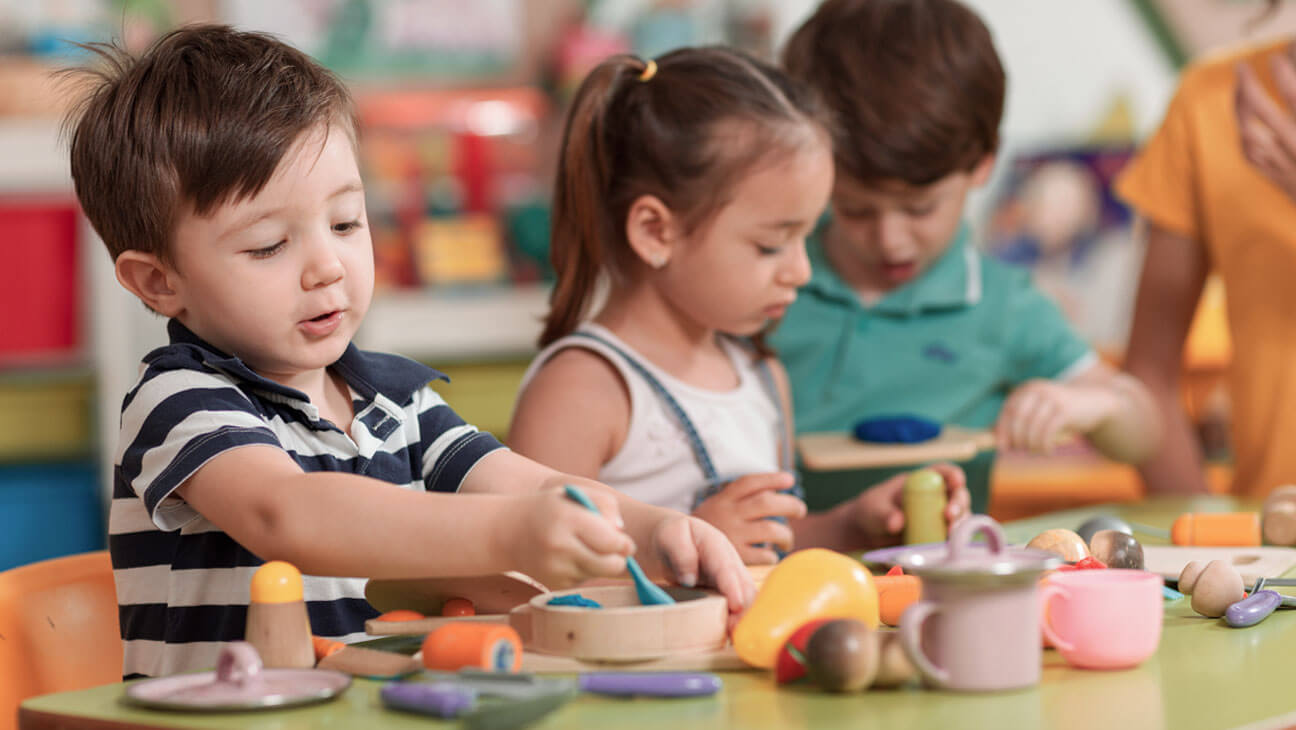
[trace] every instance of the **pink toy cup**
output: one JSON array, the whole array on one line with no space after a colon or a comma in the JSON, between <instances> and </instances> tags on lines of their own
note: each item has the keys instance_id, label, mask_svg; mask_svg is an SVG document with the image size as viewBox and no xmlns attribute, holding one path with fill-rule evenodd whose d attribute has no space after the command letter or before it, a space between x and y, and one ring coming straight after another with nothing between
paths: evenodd
<instances>
[{"instance_id":1,"label":"pink toy cup","mask_svg":"<svg viewBox=\"0 0 1296 730\"><path fill-rule=\"evenodd\" d=\"M1160 576L1146 571L1118 569L1060 572L1049 576L1044 593L1044 612L1043 633L1069 664L1077 668L1096 669L1123 669L1137 666L1154 653L1158 647L1164 611Z\"/></svg>"},{"instance_id":2,"label":"pink toy cup","mask_svg":"<svg viewBox=\"0 0 1296 730\"><path fill-rule=\"evenodd\" d=\"M903 613L899 627L901 644L926 683L942 689L977 692L1025 688L1039 683L1043 654L1040 642L1041 592L1037 584L1041 574L1061 561L1048 553L1007 547L999 525L986 516L973 516L954 526L946 547L920 548L896 558L896 562L923 579L923 597ZM977 532L987 537L984 545L971 543Z\"/></svg>"}]
</instances>

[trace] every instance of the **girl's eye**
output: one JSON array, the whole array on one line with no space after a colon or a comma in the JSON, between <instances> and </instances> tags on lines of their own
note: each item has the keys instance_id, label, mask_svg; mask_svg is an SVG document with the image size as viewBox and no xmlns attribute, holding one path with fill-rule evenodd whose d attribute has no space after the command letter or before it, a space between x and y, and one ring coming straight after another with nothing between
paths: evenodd
<instances>
[{"instance_id":1,"label":"girl's eye","mask_svg":"<svg viewBox=\"0 0 1296 730\"><path fill-rule=\"evenodd\" d=\"M252 258L257 259L267 258L276 254L284 247L287 241L279 241L273 245L248 251Z\"/></svg>"},{"instance_id":2,"label":"girl's eye","mask_svg":"<svg viewBox=\"0 0 1296 730\"><path fill-rule=\"evenodd\" d=\"M332 226L333 232L340 234L345 234L350 233L362 227L362 223L357 219L350 221L336 224Z\"/></svg>"}]
</instances>

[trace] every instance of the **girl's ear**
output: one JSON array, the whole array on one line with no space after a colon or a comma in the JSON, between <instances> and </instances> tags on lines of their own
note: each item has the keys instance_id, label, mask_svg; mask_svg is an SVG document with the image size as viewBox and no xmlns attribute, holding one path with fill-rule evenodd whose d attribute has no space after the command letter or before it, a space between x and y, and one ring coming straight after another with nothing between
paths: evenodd
<instances>
[{"instance_id":1,"label":"girl's ear","mask_svg":"<svg viewBox=\"0 0 1296 730\"><path fill-rule=\"evenodd\" d=\"M971 181L973 187L979 187L985 184L989 178L992 171L996 160L996 155L993 153L989 153L982 158L972 170Z\"/></svg>"},{"instance_id":2,"label":"girl's ear","mask_svg":"<svg viewBox=\"0 0 1296 730\"><path fill-rule=\"evenodd\" d=\"M115 264L115 271L118 281L128 290L138 297L146 306L164 316L176 318L184 309L181 299L172 280L174 269L163 263L156 255L136 250L127 250L118 255Z\"/></svg>"},{"instance_id":3,"label":"girl's ear","mask_svg":"<svg viewBox=\"0 0 1296 730\"><path fill-rule=\"evenodd\" d=\"M659 269L667 264L673 252L673 248L679 237L677 219L660 199L651 195L643 195L631 203L626 222L626 236L631 248L641 260L654 269Z\"/></svg>"}]
</instances>

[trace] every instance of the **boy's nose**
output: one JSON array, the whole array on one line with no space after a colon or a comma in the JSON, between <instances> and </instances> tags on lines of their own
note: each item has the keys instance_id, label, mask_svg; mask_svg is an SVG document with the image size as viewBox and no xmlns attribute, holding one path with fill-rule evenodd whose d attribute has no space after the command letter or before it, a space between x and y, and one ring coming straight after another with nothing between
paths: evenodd
<instances>
[{"instance_id":1,"label":"boy's nose","mask_svg":"<svg viewBox=\"0 0 1296 730\"><path fill-rule=\"evenodd\" d=\"M345 271L342 261L332 243L327 241L318 241L312 247L310 255L303 270L302 285L304 289L311 289L329 285L343 278Z\"/></svg>"},{"instance_id":2,"label":"boy's nose","mask_svg":"<svg viewBox=\"0 0 1296 730\"><path fill-rule=\"evenodd\" d=\"M874 227L874 237L877 249L885 256L892 257L904 252L909 248L909 236L903 220L897 215L884 214L879 216Z\"/></svg>"}]
</instances>

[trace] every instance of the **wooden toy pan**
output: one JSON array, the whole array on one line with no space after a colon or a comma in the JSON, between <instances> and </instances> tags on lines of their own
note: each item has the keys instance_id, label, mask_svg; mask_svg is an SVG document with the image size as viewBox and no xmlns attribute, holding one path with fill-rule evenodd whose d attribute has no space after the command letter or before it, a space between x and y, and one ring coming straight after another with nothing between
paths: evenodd
<instances>
[{"instance_id":1,"label":"wooden toy pan","mask_svg":"<svg viewBox=\"0 0 1296 730\"><path fill-rule=\"evenodd\" d=\"M546 587L523 573L508 572L481 576L445 578L397 579L370 579L366 585L365 596L369 603L380 612L402 609L413 610L428 616L440 616L443 604L451 598L462 598L472 601L476 614L506 614L513 608L547 591Z\"/></svg>"},{"instance_id":2,"label":"wooden toy pan","mask_svg":"<svg viewBox=\"0 0 1296 730\"><path fill-rule=\"evenodd\" d=\"M722 649L726 643L727 601L715 592L671 586L665 590L678 602L667 605L640 605L633 585L591 586L539 595L509 612L509 622L519 634L527 651L597 662L637 662L682 654L709 652ZM569 594L579 594L600 604L602 609L547 605L552 598Z\"/></svg>"},{"instance_id":3,"label":"wooden toy pan","mask_svg":"<svg viewBox=\"0 0 1296 730\"><path fill-rule=\"evenodd\" d=\"M857 440L848 432L830 432L808 433L797 438L797 445L804 464L810 470L828 471L918 464L944 460L961 461L974 457L978 452L995 448L995 438L992 432L961 428L956 426L945 426L937 438L913 444L868 443Z\"/></svg>"}]
</instances>

